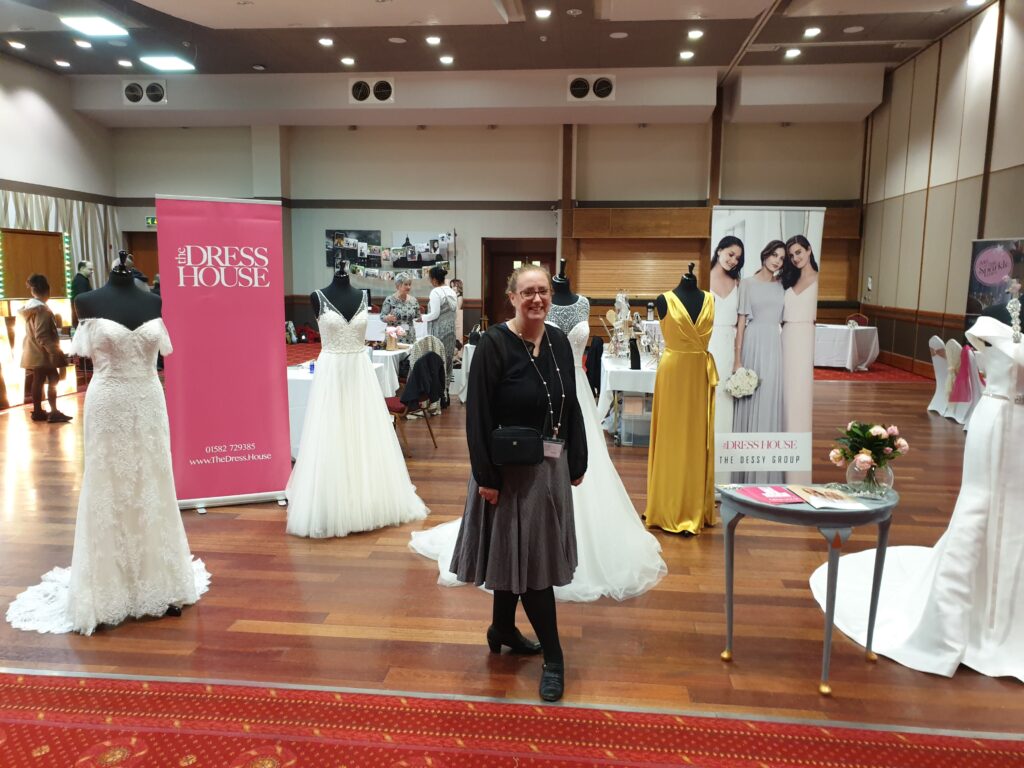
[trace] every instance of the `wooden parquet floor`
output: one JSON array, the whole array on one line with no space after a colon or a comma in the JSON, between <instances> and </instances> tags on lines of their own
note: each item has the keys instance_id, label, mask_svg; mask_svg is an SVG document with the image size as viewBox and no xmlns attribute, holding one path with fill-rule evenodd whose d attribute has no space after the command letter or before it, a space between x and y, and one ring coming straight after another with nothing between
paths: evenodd
<instances>
[{"instance_id":1,"label":"wooden parquet floor","mask_svg":"<svg viewBox=\"0 0 1024 768\"><path fill-rule=\"evenodd\" d=\"M298 540L284 534L284 509L272 504L214 509L205 516L183 513L191 547L214 575L211 592L179 618L132 622L88 636L19 633L0 621L0 667L269 682L536 700L539 659L489 655L482 639L490 617L490 596L472 587L449 589L436 586L436 565L408 551L409 532L460 516L468 470L463 410L457 403L439 420L439 447L435 452L422 425L410 424L412 479L434 513L425 522L327 541ZM809 593L807 577L826 557L818 532L746 520L738 533L735 662L720 662L724 634L722 537L719 527L694 540L659 533L670 573L654 591L623 603L559 604L559 618L568 665L566 702L1024 733L1024 690L1016 681L985 678L963 667L952 680L915 672L884 659L869 665L861 649L837 633L832 662L833 697L817 695L823 616ZM0 415L0 603L5 604L52 566L69 564L83 452L80 418L65 427L31 423L21 408ZM959 485L964 437L960 426L925 412L932 384L815 383L816 480L840 479L825 457L835 428L853 418L897 421L913 450L894 466L901 500L890 543L933 545L947 524ZM613 448L612 455L638 510L645 506L646 448ZM872 548L874 530L856 531L847 549ZM76 415L82 400L65 397L61 407Z\"/></svg>"}]
</instances>

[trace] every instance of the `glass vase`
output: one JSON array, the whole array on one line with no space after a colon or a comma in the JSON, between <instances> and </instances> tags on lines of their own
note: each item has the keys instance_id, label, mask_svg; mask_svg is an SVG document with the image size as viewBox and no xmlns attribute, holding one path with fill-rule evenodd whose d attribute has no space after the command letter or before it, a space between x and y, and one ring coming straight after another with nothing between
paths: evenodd
<instances>
[{"instance_id":1,"label":"glass vase","mask_svg":"<svg viewBox=\"0 0 1024 768\"><path fill-rule=\"evenodd\" d=\"M894 483L894 474L889 464L882 466L873 466L866 470L857 469L853 462L847 467L846 478L846 483L856 494L876 498L885 498Z\"/></svg>"}]
</instances>

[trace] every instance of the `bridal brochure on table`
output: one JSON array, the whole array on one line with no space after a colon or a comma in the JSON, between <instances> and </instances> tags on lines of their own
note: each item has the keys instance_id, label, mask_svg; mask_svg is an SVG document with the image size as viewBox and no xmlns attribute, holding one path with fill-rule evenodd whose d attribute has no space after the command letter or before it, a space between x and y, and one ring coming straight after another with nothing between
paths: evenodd
<instances>
[{"instance_id":1,"label":"bridal brochure on table","mask_svg":"<svg viewBox=\"0 0 1024 768\"><path fill-rule=\"evenodd\" d=\"M842 491L823 487L796 485L791 485L787 487L815 509L850 510L862 510L868 508L863 504L857 501Z\"/></svg>"},{"instance_id":2,"label":"bridal brochure on table","mask_svg":"<svg viewBox=\"0 0 1024 768\"><path fill-rule=\"evenodd\" d=\"M775 504L785 504L802 503L803 499L792 492L784 486L742 486L736 489L741 494L753 500L764 503Z\"/></svg>"}]
</instances>

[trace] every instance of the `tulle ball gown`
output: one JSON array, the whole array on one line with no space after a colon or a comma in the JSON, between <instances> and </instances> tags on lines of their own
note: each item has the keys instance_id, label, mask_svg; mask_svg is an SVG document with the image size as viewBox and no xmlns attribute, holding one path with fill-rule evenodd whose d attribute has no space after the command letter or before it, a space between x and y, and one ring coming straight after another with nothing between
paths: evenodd
<instances>
[{"instance_id":1,"label":"tulle ball gown","mask_svg":"<svg viewBox=\"0 0 1024 768\"><path fill-rule=\"evenodd\" d=\"M933 548L905 546L889 548L886 556L872 649L910 668L951 677L961 663L987 676L1012 676L1024 682L1024 481L1020 449L1024 442L1024 345L1012 341L1010 328L994 319L982 316L966 335L974 347L984 351L987 378L985 391L971 418L965 444L962 486L947 530ZM865 644L870 590L875 549L840 558L835 625L858 643ZM824 565L811 575L812 592L821 605L825 602L826 574Z\"/></svg>"},{"instance_id":2,"label":"tulle ball gown","mask_svg":"<svg viewBox=\"0 0 1024 768\"><path fill-rule=\"evenodd\" d=\"M164 394L156 370L157 352L167 356L173 351L162 319L154 318L133 330L109 319L94 318L80 321L73 343L74 354L93 359L94 373L85 395L84 424L85 465L78 506L71 568L55 568L43 576L43 582L20 594L8 609L7 619L15 628L56 633L75 631L90 635L99 624L116 625L130 617L163 616L169 607L194 604L207 589L211 578L202 561L192 559L176 498L171 459L169 430Z\"/></svg>"},{"instance_id":3,"label":"tulle ball gown","mask_svg":"<svg viewBox=\"0 0 1024 768\"><path fill-rule=\"evenodd\" d=\"M349 321L318 291L321 310L318 320L323 345L315 367L297 458L287 486L287 532L297 536L317 538L337 537L425 518L429 511L414 490L384 398L365 348L367 313L365 299Z\"/></svg>"},{"instance_id":4,"label":"tulle ball gown","mask_svg":"<svg viewBox=\"0 0 1024 768\"><path fill-rule=\"evenodd\" d=\"M588 466L585 481L572 489L577 544L578 564L570 584L554 588L556 599L564 601L587 602L606 596L622 600L642 594L657 584L667 574L667 567L660 555L661 547L658 541L643 525L610 459L591 389L582 366L582 355L589 335L589 300L580 296L576 303L567 306L551 305L548 320L566 332L574 353L576 388L585 425L588 453ZM457 586L461 584L449 568L462 520L455 520L421 532L413 532L410 547L419 554L438 561L439 583L444 586Z\"/></svg>"}]
</instances>

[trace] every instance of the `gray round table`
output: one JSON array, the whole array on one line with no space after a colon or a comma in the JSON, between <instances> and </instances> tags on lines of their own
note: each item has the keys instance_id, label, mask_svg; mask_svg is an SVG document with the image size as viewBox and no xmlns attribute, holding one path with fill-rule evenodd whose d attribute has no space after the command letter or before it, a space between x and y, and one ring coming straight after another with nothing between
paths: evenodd
<instances>
[{"instance_id":1,"label":"gray round table","mask_svg":"<svg viewBox=\"0 0 1024 768\"><path fill-rule=\"evenodd\" d=\"M731 661L733 650L733 584L735 531L739 521L746 517L793 525L816 527L828 544L827 593L822 668L819 693L830 696L829 673L839 554L841 547L848 539L853 528L861 525L878 524L878 537L870 603L866 655L869 661L877 661L877 655L871 650L877 606L892 513L899 500L898 494L891 491L884 500L857 498L867 508L860 510L839 510L817 509L806 503L780 505L756 501L737 492L736 488L722 487L721 492L721 517L724 525L726 596L726 649L720 654L723 661Z\"/></svg>"}]
</instances>

